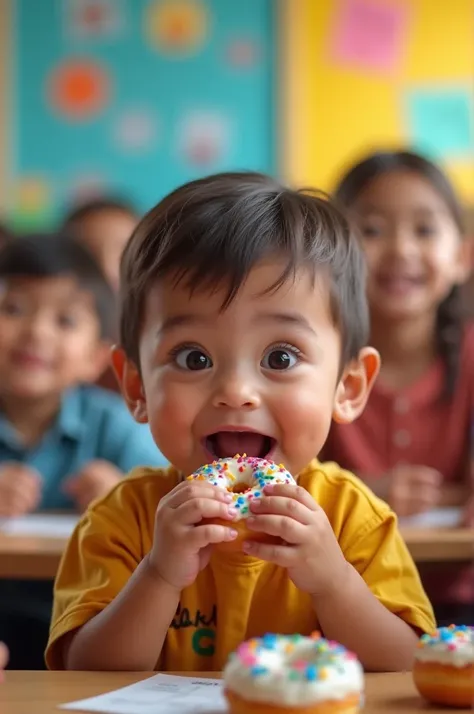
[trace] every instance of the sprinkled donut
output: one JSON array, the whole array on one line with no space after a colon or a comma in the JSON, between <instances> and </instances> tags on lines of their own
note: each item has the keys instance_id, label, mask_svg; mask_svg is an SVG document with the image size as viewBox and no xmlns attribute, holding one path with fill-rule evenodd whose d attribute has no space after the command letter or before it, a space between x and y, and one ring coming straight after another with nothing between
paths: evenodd
<instances>
[{"instance_id":1,"label":"sprinkled donut","mask_svg":"<svg viewBox=\"0 0 474 714\"><path fill-rule=\"evenodd\" d=\"M431 635L425 634L421 636L416 651L413 672L414 680L420 694L429 701L450 706L465 707L474 707L474 629L466 626L451 626L437 629Z\"/></svg>"},{"instance_id":2,"label":"sprinkled donut","mask_svg":"<svg viewBox=\"0 0 474 714\"><path fill-rule=\"evenodd\" d=\"M250 516L249 505L252 499L263 497L263 488L270 484L289 484L296 485L296 481L282 464L278 465L270 461L260 458L237 454L234 458L220 459L203 466L187 478L191 480L206 481L215 486L227 490L233 494L233 506L238 510L233 522L218 519L211 522L231 526L238 531L238 536L234 541L223 543L220 547L233 550L240 549L243 540L256 540L275 543L277 539L262 533L249 530L244 521Z\"/></svg>"},{"instance_id":3,"label":"sprinkled donut","mask_svg":"<svg viewBox=\"0 0 474 714\"><path fill-rule=\"evenodd\" d=\"M337 642L325 640L317 631L309 637L298 635L277 635L271 634L244 642L231 656L223 672L225 691L231 714L280 714L285 709L306 714L357 714L363 698L364 679L362 666L355 655Z\"/></svg>"}]
</instances>

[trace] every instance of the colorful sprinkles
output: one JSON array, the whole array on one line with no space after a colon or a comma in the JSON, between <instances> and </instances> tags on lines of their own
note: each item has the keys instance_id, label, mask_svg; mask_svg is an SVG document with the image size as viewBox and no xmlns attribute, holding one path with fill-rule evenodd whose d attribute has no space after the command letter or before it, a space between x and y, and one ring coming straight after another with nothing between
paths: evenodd
<instances>
[{"instance_id":1,"label":"colorful sprinkles","mask_svg":"<svg viewBox=\"0 0 474 714\"><path fill-rule=\"evenodd\" d=\"M217 460L209 464L204 465L186 479L190 480L197 480L206 481L213 485L227 490L233 494L233 506L238 510L238 518L244 518L249 516L249 501L254 498L261 498L264 487L270 484L297 484L282 463L278 465L270 461L260 458L237 454L234 458Z\"/></svg>"},{"instance_id":2,"label":"colorful sprinkles","mask_svg":"<svg viewBox=\"0 0 474 714\"><path fill-rule=\"evenodd\" d=\"M468 644L474 643L474 629L465 625L457 626L451 625L448 627L443 627L436 629L432 634L423 634L418 641L418 648L422 649L434 647L438 648L441 644L449 651L453 651Z\"/></svg>"},{"instance_id":3,"label":"colorful sprinkles","mask_svg":"<svg viewBox=\"0 0 474 714\"><path fill-rule=\"evenodd\" d=\"M252 678L260 678L270 674L275 675L275 665L274 658L282 658L283 665L279 671L280 677L295 681L318 682L330 678L332 670L343 674L345 663L356 659L355 655L339 643L322 638L320 632L314 632L309 638L302 635L283 635L267 634L260 638L255 638L241 644L232 657L237 659L242 666L247 669ZM291 657L296 652L298 656Z\"/></svg>"}]
</instances>

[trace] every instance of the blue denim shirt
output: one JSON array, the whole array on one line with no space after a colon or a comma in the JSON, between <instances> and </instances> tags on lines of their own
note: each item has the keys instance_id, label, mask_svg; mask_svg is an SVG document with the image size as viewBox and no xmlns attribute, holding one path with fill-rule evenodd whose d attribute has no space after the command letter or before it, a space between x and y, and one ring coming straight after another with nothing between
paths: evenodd
<instances>
[{"instance_id":1,"label":"blue denim shirt","mask_svg":"<svg viewBox=\"0 0 474 714\"><path fill-rule=\"evenodd\" d=\"M59 509L72 509L75 505L68 496L62 492L62 484L68 477L76 474L89 462L96 459L107 460L125 473L137 466L164 466L168 463L153 441L148 426L137 424L130 415L123 401L118 395L94 386L82 386L70 390L63 396L61 408L56 420L37 445L31 448L23 445L19 436L5 417L0 414L0 463L7 461L21 462L37 470L44 482L40 510Z\"/></svg>"},{"instance_id":2,"label":"blue denim shirt","mask_svg":"<svg viewBox=\"0 0 474 714\"><path fill-rule=\"evenodd\" d=\"M139 425L133 420L121 398L117 394L92 386L80 386L69 391L63 396L61 408L56 420L37 445L32 448L25 448L19 436L5 417L0 414L0 462L11 461L22 462L36 469L40 474L43 481L43 494L39 510L62 509L74 509L74 503L62 490L62 484L69 476L77 474L89 461L96 459L105 459L125 473L137 466L164 466L168 463L154 443L147 425ZM0 631L3 616L7 618L13 613L39 618L45 622L49 621L52 604L52 581L36 581L0 580Z\"/></svg>"}]
</instances>

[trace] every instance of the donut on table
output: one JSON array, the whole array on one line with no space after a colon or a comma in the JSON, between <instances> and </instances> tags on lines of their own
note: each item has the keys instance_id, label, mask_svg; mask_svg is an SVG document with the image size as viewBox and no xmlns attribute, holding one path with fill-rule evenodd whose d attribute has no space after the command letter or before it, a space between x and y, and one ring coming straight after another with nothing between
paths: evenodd
<instances>
[{"instance_id":1,"label":"donut on table","mask_svg":"<svg viewBox=\"0 0 474 714\"><path fill-rule=\"evenodd\" d=\"M474 707L474 629L466 626L452 626L439 628L431 635L425 634L421 636L416 650L413 674L415 685L422 696L429 701L454 707Z\"/></svg>"},{"instance_id":2,"label":"donut on table","mask_svg":"<svg viewBox=\"0 0 474 714\"><path fill-rule=\"evenodd\" d=\"M309 637L298 635L269 635L243 643L229 659L223 673L225 694L232 714L284 714L289 711L307 714L357 714L363 699L364 678L362 667L356 656L338 643L324 639L317 632Z\"/></svg>"},{"instance_id":3,"label":"donut on table","mask_svg":"<svg viewBox=\"0 0 474 714\"><path fill-rule=\"evenodd\" d=\"M231 522L219 519L208 521L234 528L239 533L235 540L218 545L226 549L240 549L244 540L257 540L267 542L279 542L266 534L249 530L246 525L246 519L250 516L249 505L252 499L261 497L265 486L271 484L289 484L296 485L296 481L282 464L278 465L270 461L260 458L237 454L236 457L220 459L203 466L187 478L191 480L206 481L217 487L233 493L233 506L238 510L235 519Z\"/></svg>"}]
</instances>

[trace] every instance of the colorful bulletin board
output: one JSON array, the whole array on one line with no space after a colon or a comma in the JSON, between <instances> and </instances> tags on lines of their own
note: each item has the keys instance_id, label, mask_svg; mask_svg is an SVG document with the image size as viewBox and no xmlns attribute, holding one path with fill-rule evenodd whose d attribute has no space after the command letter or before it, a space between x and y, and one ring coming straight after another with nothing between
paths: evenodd
<instances>
[{"instance_id":1,"label":"colorful bulletin board","mask_svg":"<svg viewBox=\"0 0 474 714\"><path fill-rule=\"evenodd\" d=\"M287 85L285 171L291 181L318 186L326 191L333 188L341 171L364 153L382 147L411 146L440 161L448 171L465 201L474 205L474 0L292 0L285 9Z\"/></svg>"},{"instance_id":2,"label":"colorful bulletin board","mask_svg":"<svg viewBox=\"0 0 474 714\"><path fill-rule=\"evenodd\" d=\"M9 206L16 224L50 225L70 203L107 190L130 198L144 211L170 190L185 181L214 171L245 168L272 172L274 152L273 120L274 108L274 0L33 0L10 0L13 56L11 82L13 101L9 131Z\"/></svg>"}]
</instances>

